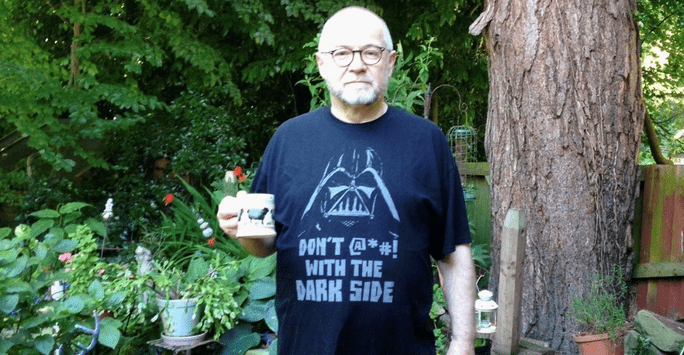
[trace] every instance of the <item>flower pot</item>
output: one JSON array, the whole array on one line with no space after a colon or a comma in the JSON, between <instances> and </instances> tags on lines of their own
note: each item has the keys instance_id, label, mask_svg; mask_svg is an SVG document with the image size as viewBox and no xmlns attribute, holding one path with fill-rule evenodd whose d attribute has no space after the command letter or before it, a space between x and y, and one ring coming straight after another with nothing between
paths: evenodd
<instances>
[{"instance_id":1,"label":"flower pot","mask_svg":"<svg viewBox=\"0 0 684 355\"><path fill-rule=\"evenodd\" d=\"M184 337L180 337L168 336L162 334L162 342L169 346L178 347L193 347L198 345L204 341L208 332L205 332L197 335L192 335Z\"/></svg>"},{"instance_id":2,"label":"flower pot","mask_svg":"<svg viewBox=\"0 0 684 355\"><path fill-rule=\"evenodd\" d=\"M611 340L610 335L606 333L602 334L594 335L573 335L573 338L577 344L582 355L592 355L596 354L607 355L623 355L624 352L623 347L623 338L619 336L616 340Z\"/></svg>"},{"instance_id":3,"label":"flower pot","mask_svg":"<svg viewBox=\"0 0 684 355\"><path fill-rule=\"evenodd\" d=\"M201 317L201 310L196 306L197 302L196 298L191 299L169 300L161 298L157 298L157 303L160 309L163 327L165 335L171 337L186 337L192 334L192 330L198 323Z\"/></svg>"}]
</instances>

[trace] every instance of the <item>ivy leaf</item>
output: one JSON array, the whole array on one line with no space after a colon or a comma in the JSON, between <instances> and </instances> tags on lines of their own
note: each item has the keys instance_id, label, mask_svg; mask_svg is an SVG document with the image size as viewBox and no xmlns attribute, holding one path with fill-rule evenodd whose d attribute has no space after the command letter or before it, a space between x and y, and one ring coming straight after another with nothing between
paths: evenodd
<instances>
[{"instance_id":1,"label":"ivy leaf","mask_svg":"<svg viewBox=\"0 0 684 355\"><path fill-rule=\"evenodd\" d=\"M0 228L0 239L3 239L9 236L11 232L11 229L6 227L2 228Z\"/></svg>"}]
</instances>

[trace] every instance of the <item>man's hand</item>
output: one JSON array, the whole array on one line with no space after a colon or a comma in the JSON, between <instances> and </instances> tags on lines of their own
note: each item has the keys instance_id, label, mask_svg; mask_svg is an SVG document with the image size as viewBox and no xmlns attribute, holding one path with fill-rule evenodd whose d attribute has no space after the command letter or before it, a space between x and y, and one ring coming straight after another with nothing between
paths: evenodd
<instances>
[{"instance_id":1,"label":"man's hand","mask_svg":"<svg viewBox=\"0 0 684 355\"><path fill-rule=\"evenodd\" d=\"M221 229L230 237L238 239L241 245L251 254L258 257L266 257L276 252L275 245L275 237L263 238L237 238L238 219L237 215L239 210L238 199L232 196L226 196L219 205L217 213L217 218Z\"/></svg>"},{"instance_id":2,"label":"man's hand","mask_svg":"<svg viewBox=\"0 0 684 355\"><path fill-rule=\"evenodd\" d=\"M238 220L237 216L239 207L236 198L232 196L226 196L221 202L218 207L217 217L220 227L226 234L232 238L236 238L237 230Z\"/></svg>"}]
</instances>

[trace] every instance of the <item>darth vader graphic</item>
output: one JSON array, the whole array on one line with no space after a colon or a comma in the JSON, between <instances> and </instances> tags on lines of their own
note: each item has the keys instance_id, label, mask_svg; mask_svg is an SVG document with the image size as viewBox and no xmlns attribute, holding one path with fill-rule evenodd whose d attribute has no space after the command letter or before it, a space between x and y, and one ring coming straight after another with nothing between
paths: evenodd
<instances>
[{"instance_id":1,"label":"darth vader graphic","mask_svg":"<svg viewBox=\"0 0 684 355\"><path fill-rule=\"evenodd\" d=\"M399 215L383 178L383 164L378 154L371 147L361 150L356 149L344 151L340 156L330 159L319 183L309 200L302 217L307 223L311 223L320 231L324 231L328 228L347 228L351 231L358 229L362 230L371 225L386 226L385 220L390 218L399 221Z\"/></svg>"}]
</instances>

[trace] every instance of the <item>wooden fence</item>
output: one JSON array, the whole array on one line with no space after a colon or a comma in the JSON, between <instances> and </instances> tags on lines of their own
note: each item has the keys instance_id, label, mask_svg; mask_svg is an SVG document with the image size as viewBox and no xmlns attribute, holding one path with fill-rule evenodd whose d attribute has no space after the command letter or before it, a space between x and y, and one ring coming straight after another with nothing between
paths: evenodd
<instances>
[{"instance_id":1,"label":"wooden fence","mask_svg":"<svg viewBox=\"0 0 684 355\"><path fill-rule=\"evenodd\" d=\"M633 232L636 255L633 276L638 292L637 303L638 309L647 309L672 319L684 319L684 165L671 166L659 165L657 166L642 166L642 186L640 196L637 202ZM489 177L489 167L487 163L465 163L460 169L462 174L466 174L469 187L469 198L466 203L471 221L475 228L474 242L486 244L490 243L491 215Z\"/></svg>"},{"instance_id":2,"label":"wooden fence","mask_svg":"<svg viewBox=\"0 0 684 355\"><path fill-rule=\"evenodd\" d=\"M642 167L642 181L643 187L636 215L633 233L637 242L634 249L638 252L633 277L637 284L637 305L639 309L646 309L672 319L684 319L684 165L670 166L660 165Z\"/></svg>"}]
</instances>

